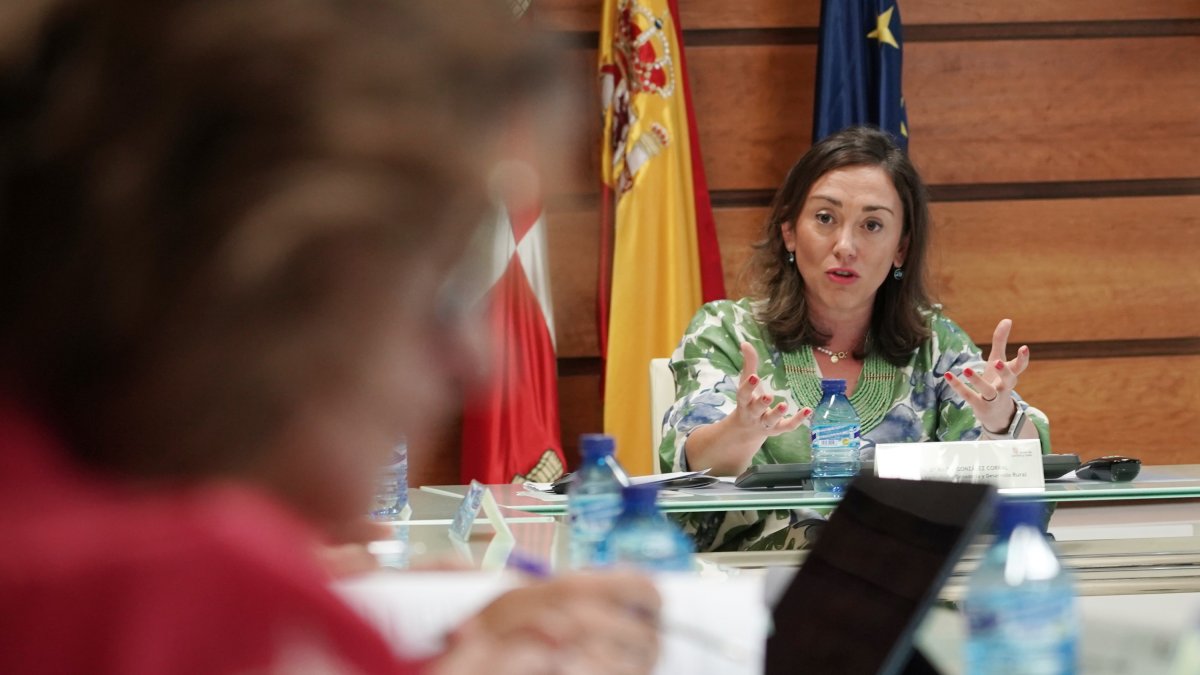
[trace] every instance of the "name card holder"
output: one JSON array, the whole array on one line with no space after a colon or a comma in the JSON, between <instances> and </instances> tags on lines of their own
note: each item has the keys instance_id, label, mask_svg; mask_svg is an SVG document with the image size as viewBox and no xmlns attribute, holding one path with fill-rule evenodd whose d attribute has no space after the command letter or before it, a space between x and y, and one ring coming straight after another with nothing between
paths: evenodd
<instances>
[{"instance_id":1,"label":"name card holder","mask_svg":"<svg viewBox=\"0 0 1200 675\"><path fill-rule=\"evenodd\" d=\"M1045 489L1040 441L1036 439L1002 439L974 441L876 444L874 465L876 473L879 477L892 478L992 484L999 488L1030 489Z\"/></svg>"},{"instance_id":2,"label":"name card holder","mask_svg":"<svg viewBox=\"0 0 1200 675\"><path fill-rule=\"evenodd\" d=\"M486 486L473 479L468 490L455 514L448 533L451 539L466 544L470 539L471 530L481 507L495 531L495 537L509 539L513 538L512 532L500 511L499 507L493 496Z\"/></svg>"}]
</instances>

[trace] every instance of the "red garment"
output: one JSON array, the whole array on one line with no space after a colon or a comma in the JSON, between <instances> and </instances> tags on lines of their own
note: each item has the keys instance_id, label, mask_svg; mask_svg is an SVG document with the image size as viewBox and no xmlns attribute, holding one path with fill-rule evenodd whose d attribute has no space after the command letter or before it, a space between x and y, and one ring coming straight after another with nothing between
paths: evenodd
<instances>
[{"instance_id":1,"label":"red garment","mask_svg":"<svg viewBox=\"0 0 1200 675\"><path fill-rule=\"evenodd\" d=\"M11 405L0 407L0 673L77 673L125 675L308 672L387 674L416 672L415 666L398 663L382 638L327 589L329 580L313 555L314 531L261 492L235 484L213 485L182 491L147 490L97 476L76 466L53 434Z\"/></svg>"}]
</instances>

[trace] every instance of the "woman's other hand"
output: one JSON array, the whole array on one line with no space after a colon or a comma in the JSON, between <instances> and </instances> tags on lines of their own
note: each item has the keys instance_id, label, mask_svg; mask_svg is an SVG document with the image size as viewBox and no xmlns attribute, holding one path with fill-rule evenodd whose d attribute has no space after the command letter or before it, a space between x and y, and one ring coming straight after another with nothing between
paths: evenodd
<instances>
[{"instance_id":1,"label":"woman's other hand","mask_svg":"<svg viewBox=\"0 0 1200 675\"><path fill-rule=\"evenodd\" d=\"M1005 434L1016 412L1016 400L1010 395L1015 389L1020 375L1024 373L1030 363L1030 349L1024 345L1019 348L1016 358L1006 361L1006 349L1012 326L1011 319L1002 319L994 331L991 350L982 372L978 372L971 368L964 368L961 379L948 371L945 376L950 385L972 409L983 430L993 435Z\"/></svg>"}]
</instances>

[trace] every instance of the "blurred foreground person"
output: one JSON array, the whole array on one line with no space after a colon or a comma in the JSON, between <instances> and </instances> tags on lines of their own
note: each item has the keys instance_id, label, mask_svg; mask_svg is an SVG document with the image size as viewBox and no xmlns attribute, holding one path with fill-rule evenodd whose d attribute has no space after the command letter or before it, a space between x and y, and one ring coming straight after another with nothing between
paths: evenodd
<instances>
[{"instance_id":1,"label":"blurred foreground person","mask_svg":"<svg viewBox=\"0 0 1200 675\"><path fill-rule=\"evenodd\" d=\"M452 636L446 653L427 664L400 663L379 636L333 595L314 551L324 535L366 511L376 471L401 433L420 437L452 411L460 383L480 367L457 312L453 271L466 241L489 208L488 174L514 152L511 126L555 93L554 55L533 36L519 33L492 0L32 0L0 6L0 553L0 673L149 673L647 672L656 658L657 593L636 575L569 577L504 596Z\"/></svg>"}]
</instances>

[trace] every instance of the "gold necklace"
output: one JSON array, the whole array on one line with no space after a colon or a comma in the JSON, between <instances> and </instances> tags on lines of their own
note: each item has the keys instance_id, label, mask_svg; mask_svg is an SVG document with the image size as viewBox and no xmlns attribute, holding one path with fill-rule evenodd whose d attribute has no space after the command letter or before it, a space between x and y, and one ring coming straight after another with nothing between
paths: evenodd
<instances>
[{"instance_id":1,"label":"gold necklace","mask_svg":"<svg viewBox=\"0 0 1200 675\"><path fill-rule=\"evenodd\" d=\"M847 358L849 354L847 351L834 352L824 347L814 345L813 348L818 351L829 356L832 364L835 364L842 360Z\"/></svg>"}]
</instances>

